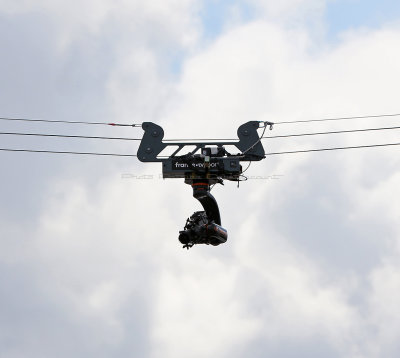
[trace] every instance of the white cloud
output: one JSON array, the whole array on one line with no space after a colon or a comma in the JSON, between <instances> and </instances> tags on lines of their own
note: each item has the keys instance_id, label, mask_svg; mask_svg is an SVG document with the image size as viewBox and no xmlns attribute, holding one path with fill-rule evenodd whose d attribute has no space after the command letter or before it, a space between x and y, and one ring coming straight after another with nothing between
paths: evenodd
<instances>
[{"instance_id":1,"label":"white cloud","mask_svg":"<svg viewBox=\"0 0 400 358\"><path fill-rule=\"evenodd\" d=\"M135 44L142 36L145 40L152 39L154 43L158 40L172 39L182 46L190 46L196 38L197 25L195 19L195 1L191 0L178 1L170 0L161 2L154 0L144 2L138 1L85 0L79 2L59 0L53 1L45 0L33 1L29 0L23 1L13 1L1 0L0 5L0 11L6 14L37 14L49 19L58 33L59 47L63 50L73 42L87 36L98 35L112 29L110 22L121 25L119 34L121 38L115 41L120 43L122 39L128 40L129 36ZM88 37L85 41L91 41Z\"/></svg>"},{"instance_id":2,"label":"white cloud","mask_svg":"<svg viewBox=\"0 0 400 358\"><path fill-rule=\"evenodd\" d=\"M32 227L18 227L12 223L2 225L1 277L7 294L2 296L2 312L8 312L1 329L9 344L1 348L6 357L49 355L56 356L149 356L153 357L200 356L286 356L293 353L310 356L360 357L397 356L396 317L398 266L398 196L399 162L397 149L379 149L366 151L270 157L250 167L248 174L282 174L281 180L249 181L237 190L232 183L214 189L229 236L228 243L219 247L195 247L188 252L182 250L176 237L186 218L200 206L191 196L191 188L178 181L121 179L121 173L158 174L159 165L117 161L91 162L86 160L66 161L67 170L46 181L42 208ZM296 30L265 19L230 28L206 48L198 46L196 2L103 2L98 6L86 1L70 29L62 24L73 18L77 4L39 2L0 4L0 9L15 14L32 11L37 7L60 21L60 33L67 33L70 45L81 54L94 38L100 42L110 32L115 43L112 62L99 62L107 69L100 82L106 94L92 104L123 122L149 120L160 122L169 137L235 137L238 125L249 120L288 120L395 111L399 53L397 44L400 33L395 29L349 34L336 47L316 45L305 26ZM368 136L306 137L301 140L265 140L270 151L397 140L395 131ZM312 10L321 3L310 2L257 3L271 16ZM180 78L163 67L164 55L169 51L193 50L185 60ZM340 128L338 123L325 122L324 126L276 127L269 135ZM355 123L353 127L379 126L375 120ZM4 333L6 327L21 339L17 343ZM123 152L124 145L108 143L108 147ZM36 327L37 312L47 317ZM378 228L386 237L370 235ZM117 133L133 136L131 128ZM69 55L75 58L71 46L64 47ZM84 14L94 10L86 25ZM350 128L350 122L342 122L341 128ZM29 304L14 297L28 297ZM22 318L14 312L27 311ZM75 339L75 346L63 351Z\"/></svg>"},{"instance_id":3,"label":"white cloud","mask_svg":"<svg viewBox=\"0 0 400 358\"><path fill-rule=\"evenodd\" d=\"M383 262L382 266L376 269L371 276L371 292L368 298L368 323L375 328L375 332L376 336L371 339L372 342L371 347L373 354L372 356L395 356L398 352L398 345L396 333L399 329L399 325L400 311L397 304L400 290L399 284L400 268L398 264L398 255L396 255L394 261L390 260Z\"/></svg>"},{"instance_id":4,"label":"white cloud","mask_svg":"<svg viewBox=\"0 0 400 358\"><path fill-rule=\"evenodd\" d=\"M312 24L320 26L322 23L321 18L323 15L326 3L326 0L285 0L281 1L265 0L247 0L246 2L254 6L257 12L257 16L261 16L269 20L268 21L286 25L298 27L298 26L303 27L305 24L310 25Z\"/></svg>"}]
</instances>

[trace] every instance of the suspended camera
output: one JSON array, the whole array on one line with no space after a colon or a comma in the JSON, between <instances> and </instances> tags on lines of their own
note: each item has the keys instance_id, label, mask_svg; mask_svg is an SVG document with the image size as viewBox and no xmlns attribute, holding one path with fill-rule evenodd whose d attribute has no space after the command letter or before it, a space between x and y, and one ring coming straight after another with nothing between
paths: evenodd
<instances>
[{"instance_id":1,"label":"suspended camera","mask_svg":"<svg viewBox=\"0 0 400 358\"><path fill-rule=\"evenodd\" d=\"M189 218L187 220L184 230L179 232L179 240L183 245L184 248L189 248L196 244L204 244L216 246L223 243L227 242L227 231L219 225L209 220L205 211L197 211Z\"/></svg>"},{"instance_id":2,"label":"suspended camera","mask_svg":"<svg viewBox=\"0 0 400 358\"><path fill-rule=\"evenodd\" d=\"M193 187L193 195L202 205L205 211L198 211L188 218L183 230L179 232L179 240L187 250L197 244L203 244L216 246L226 242L228 237L227 232L221 225L221 220L217 202L210 192L210 187L216 184L223 184L223 180L239 181L242 175L241 161L259 161L265 158L265 153L257 129L264 127L264 132L267 125L272 129L272 122L264 122L250 121L240 126L237 132L239 141L231 142L219 142L215 141L205 142L163 142L164 132L161 127L151 122L143 122L142 127L145 132L136 155L141 162L162 162L163 178L184 178L186 183ZM160 153L167 147L178 147L169 157L161 157ZM225 145L235 146L241 152L237 154L227 153ZM181 154L186 146L195 146L195 149L181 156Z\"/></svg>"}]
</instances>

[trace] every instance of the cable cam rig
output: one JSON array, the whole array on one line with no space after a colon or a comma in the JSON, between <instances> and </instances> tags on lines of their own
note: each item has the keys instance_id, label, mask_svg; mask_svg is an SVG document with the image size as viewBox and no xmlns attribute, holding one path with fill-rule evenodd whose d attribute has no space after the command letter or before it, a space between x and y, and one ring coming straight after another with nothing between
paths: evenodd
<instances>
[{"instance_id":1,"label":"cable cam rig","mask_svg":"<svg viewBox=\"0 0 400 358\"><path fill-rule=\"evenodd\" d=\"M186 184L192 185L194 198L200 201L205 211L198 211L188 218L183 230L179 232L179 241L183 244L183 248L189 248L196 244L219 245L227 241L227 230L222 227L220 214L217 202L210 192L210 185L223 184L223 180L240 181L243 176L241 162L245 161L250 162L259 161L265 158L265 153L261 140L267 126L272 129L273 122L249 121L239 127L237 133L239 141L233 141L183 142L163 142L164 132L161 127L151 122L144 122L142 126L144 133L137 154L138 159L143 162L162 162L163 178L184 178ZM159 155L168 147L177 148L170 156L164 157ZM238 148L241 153L231 154L224 148L229 145ZM189 146L194 149L184 154L180 154ZM264 127L263 135L259 136L257 130Z\"/></svg>"}]
</instances>

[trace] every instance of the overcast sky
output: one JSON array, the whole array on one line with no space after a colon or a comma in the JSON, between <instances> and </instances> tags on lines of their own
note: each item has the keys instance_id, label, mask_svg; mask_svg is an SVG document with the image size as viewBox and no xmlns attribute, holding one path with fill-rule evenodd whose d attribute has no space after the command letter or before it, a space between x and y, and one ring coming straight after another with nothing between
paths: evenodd
<instances>
[{"instance_id":1,"label":"overcast sky","mask_svg":"<svg viewBox=\"0 0 400 358\"><path fill-rule=\"evenodd\" d=\"M144 164L132 158L117 158L0 152L0 356L6 358L69 357L192 357L351 357L400 357L400 147L389 147L317 153L277 155L253 164L247 172L250 179L239 187L229 182L212 190L220 206L223 226L229 231L228 243L215 247L197 245L187 252L176 239L188 216L201 207L181 179L161 180L161 164ZM146 0L0 0L0 117L22 117L55 120L136 123L152 120L163 127L167 138L235 138L238 126L250 120L288 121L371 114L400 113L398 86L400 79L400 5L399 1L349 0ZM263 140L266 152L399 142L399 133L395 131ZM0 135L1 148L9 148L136 153L138 143L94 140L29 138ZM141 137L142 129L0 121L0 131ZM399 117L275 126L270 135L399 125ZM138 179L142 174L154 179Z\"/></svg>"}]
</instances>

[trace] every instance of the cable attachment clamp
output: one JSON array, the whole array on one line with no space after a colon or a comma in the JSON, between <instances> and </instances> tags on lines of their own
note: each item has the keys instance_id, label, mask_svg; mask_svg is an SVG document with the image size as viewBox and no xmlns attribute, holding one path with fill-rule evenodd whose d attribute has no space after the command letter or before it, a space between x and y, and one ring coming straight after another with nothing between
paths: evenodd
<instances>
[{"instance_id":1,"label":"cable attachment clamp","mask_svg":"<svg viewBox=\"0 0 400 358\"><path fill-rule=\"evenodd\" d=\"M274 122L265 121L261 121L263 122L260 122L260 127L258 128L263 128L269 126L269 129L272 130L273 128Z\"/></svg>"}]
</instances>

